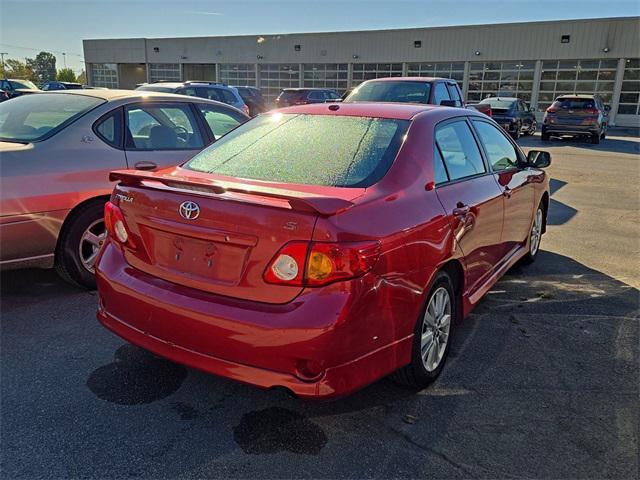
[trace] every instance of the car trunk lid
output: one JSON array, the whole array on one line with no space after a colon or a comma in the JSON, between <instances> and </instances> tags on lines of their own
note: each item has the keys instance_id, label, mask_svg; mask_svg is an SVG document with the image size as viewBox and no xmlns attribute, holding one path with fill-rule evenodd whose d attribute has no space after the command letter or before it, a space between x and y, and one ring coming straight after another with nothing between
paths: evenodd
<instances>
[{"instance_id":1,"label":"car trunk lid","mask_svg":"<svg viewBox=\"0 0 640 480\"><path fill-rule=\"evenodd\" d=\"M126 261L137 269L168 281L200 290L236 298L269 303L287 303L300 293L301 287L268 284L263 279L264 271L276 254L287 242L297 240L311 241L316 220L320 216L328 216L353 206L352 200L361 194L363 189L340 189L333 187L320 187L320 193L291 190L288 185L263 184L233 181L221 177L177 170L170 173L130 171L111 172L110 179L120 181L112 197L122 210L135 247L124 247Z\"/></svg>"}]
</instances>

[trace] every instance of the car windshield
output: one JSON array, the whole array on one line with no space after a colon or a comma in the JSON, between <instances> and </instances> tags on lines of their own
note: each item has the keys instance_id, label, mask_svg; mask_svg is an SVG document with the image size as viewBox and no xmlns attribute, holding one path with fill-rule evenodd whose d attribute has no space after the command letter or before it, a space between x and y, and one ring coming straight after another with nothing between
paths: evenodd
<instances>
[{"instance_id":1,"label":"car windshield","mask_svg":"<svg viewBox=\"0 0 640 480\"><path fill-rule=\"evenodd\" d=\"M143 85L141 86L136 88L135 90L142 91L148 91L166 93L172 93L175 89L171 87L166 87L154 85Z\"/></svg>"},{"instance_id":2,"label":"car windshield","mask_svg":"<svg viewBox=\"0 0 640 480\"><path fill-rule=\"evenodd\" d=\"M10 80L9 83L13 89L32 89L37 90L38 88L35 84L28 80Z\"/></svg>"},{"instance_id":3,"label":"car windshield","mask_svg":"<svg viewBox=\"0 0 640 480\"><path fill-rule=\"evenodd\" d=\"M511 100L503 100L495 98L489 98L481 101L480 104L488 104L493 108L505 109L509 109L515 101Z\"/></svg>"},{"instance_id":4,"label":"car windshield","mask_svg":"<svg viewBox=\"0 0 640 480\"><path fill-rule=\"evenodd\" d=\"M407 81L379 81L377 82L367 82L356 88L353 91L345 100L347 102L389 102L416 103L427 104L430 96L431 84L427 82Z\"/></svg>"},{"instance_id":5,"label":"car windshield","mask_svg":"<svg viewBox=\"0 0 640 480\"><path fill-rule=\"evenodd\" d=\"M567 98L563 98L555 101L553 106L556 108L569 109L595 109L595 103L593 99Z\"/></svg>"},{"instance_id":6,"label":"car windshield","mask_svg":"<svg viewBox=\"0 0 640 480\"><path fill-rule=\"evenodd\" d=\"M240 126L197 155L184 166L188 169L235 177L275 182L344 187L368 187L380 180L386 173L395 158L410 122L405 120L357 117L274 113L260 116Z\"/></svg>"},{"instance_id":7,"label":"car windshield","mask_svg":"<svg viewBox=\"0 0 640 480\"><path fill-rule=\"evenodd\" d=\"M90 110L105 102L104 100L94 97L70 94L47 94L22 96L11 100L0 103L0 140L4 141L25 142L37 141L62 128Z\"/></svg>"}]
</instances>

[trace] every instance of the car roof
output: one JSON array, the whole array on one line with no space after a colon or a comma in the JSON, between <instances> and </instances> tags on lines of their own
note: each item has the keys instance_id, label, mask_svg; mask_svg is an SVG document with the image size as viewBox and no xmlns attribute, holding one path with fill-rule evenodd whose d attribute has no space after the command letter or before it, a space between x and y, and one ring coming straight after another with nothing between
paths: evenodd
<instances>
[{"instance_id":1,"label":"car roof","mask_svg":"<svg viewBox=\"0 0 640 480\"><path fill-rule=\"evenodd\" d=\"M110 89L104 90L82 89L76 90L54 91L47 92L43 92L44 95L79 95L98 98L108 101L119 99L134 98L165 98L169 100L185 100L185 96L176 94L151 91L131 90ZM191 101L221 104L233 108L233 107L223 103L205 99L198 97L189 97Z\"/></svg>"},{"instance_id":2,"label":"car roof","mask_svg":"<svg viewBox=\"0 0 640 480\"><path fill-rule=\"evenodd\" d=\"M591 99L595 99L593 98L597 96L595 95L581 94L567 94L559 96L558 95L557 99L572 98Z\"/></svg>"},{"instance_id":3,"label":"car roof","mask_svg":"<svg viewBox=\"0 0 640 480\"><path fill-rule=\"evenodd\" d=\"M294 88L283 88L282 91L334 91L334 89L329 87L325 88L319 87L298 87Z\"/></svg>"},{"instance_id":4,"label":"car roof","mask_svg":"<svg viewBox=\"0 0 640 480\"><path fill-rule=\"evenodd\" d=\"M365 102L359 102L357 103L325 103L311 104L282 108L270 112L310 114L315 115L358 116L405 120L409 120L418 114L435 110L441 111L445 107L421 104L395 103ZM465 112L472 112L469 110L455 109Z\"/></svg>"},{"instance_id":5,"label":"car roof","mask_svg":"<svg viewBox=\"0 0 640 480\"><path fill-rule=\"evenodd\" d=\"M437 77L426 77L412 76L410 77L385 77L367 80L366 83L372 82L387 81L402 81L421 82L425 82L444 81L457 82L454 80L449 78Z\"/></svg>"}]
</instances>

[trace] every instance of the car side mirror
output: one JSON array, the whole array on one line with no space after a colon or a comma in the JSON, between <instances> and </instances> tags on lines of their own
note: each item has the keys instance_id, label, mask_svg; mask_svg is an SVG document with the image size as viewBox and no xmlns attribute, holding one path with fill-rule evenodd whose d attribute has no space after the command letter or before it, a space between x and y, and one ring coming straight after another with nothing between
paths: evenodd
<instances>
[{"instance_id":1,"label":"car side mirror","mask_svg":"<svg viewBox=\"0 0 640 480\"><path fill-rule=\"evenodd\" d=\"M545 168L551 165L551 156L549 152L545 151L533 150L529 150L527 157L527 163L531 166L537 168Z\"/></svg>"},{"instance_id":2,"label":"car side mirror","mask_svg":"<svg viewBox=\"0 0 640 480\"><path fill-rule=\"evenodd\" d=\"M441 106L456 107L457 105L457 104L455 100L442 100L440 103Z\"/></svg>"}]
</instances>

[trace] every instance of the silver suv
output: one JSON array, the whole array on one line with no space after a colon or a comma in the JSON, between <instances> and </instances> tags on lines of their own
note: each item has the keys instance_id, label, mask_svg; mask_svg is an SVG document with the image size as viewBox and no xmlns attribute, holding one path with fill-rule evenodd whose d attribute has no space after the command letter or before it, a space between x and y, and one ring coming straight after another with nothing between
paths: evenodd
<instances>
[{"instance_id":1,"label":"silver suv","mask_svg":"<svg viewBox=\"0 0 640 480\"><path fill-rule=\"evenodd\" d=\"M204 81L188 81L184 82L156 81L157 82L147 83L138 86L136 90L179 94L208 99L217 101L228 104L242 111L248 115L249 113L249 108L245 103L236 88L221 83Z\"/></svg>"}]
</instances>

